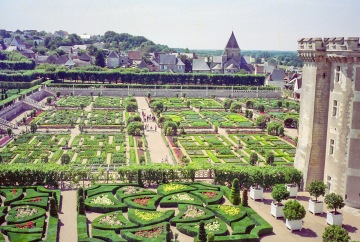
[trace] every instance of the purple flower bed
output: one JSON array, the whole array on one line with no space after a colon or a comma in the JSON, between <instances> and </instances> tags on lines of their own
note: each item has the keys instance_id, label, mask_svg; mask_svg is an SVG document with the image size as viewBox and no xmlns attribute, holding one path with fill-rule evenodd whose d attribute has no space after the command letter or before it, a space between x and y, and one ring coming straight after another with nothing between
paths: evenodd
<instances>
[{"instance_id":1,"label":"purple flower bed","mask_svg":"<svg viewBox=\"0 0 360 242\"><path fill-rule=\"evenodd\" d=\"M138 149L137 151L138 153L138 157L142 156L143 154L144 156L144 151L142 149Z\"/></svg>"},{"instance_id":2,"label":"purple flower bed","mask_svg":"<svg viewBox=\"0 0 360 242\"><path fill-rule=\"evenodd\" d=\"M175 147L175 142L174 144L173 137L171 136L167 138L169 139L168 140L171 146L174 147Z\"/></svg>"},{"instance_id":3,"label":"purple flower bed","mask_svg":"<svg viewBox=\"0 0 360 242\"><path fill-rule=\"evenodd\" d=\"M181 160L183 155L180 149L178 148L174 148L174 151L179 160Z\"/></svg>"},{"instance_id":4,"label":"purple flower bed","mask_svg":"<svg viewBox=\"0 0 360 242\"><path fill-rule=\"evenodd\" d=\"M11 138L10 136L7 136L3 137L0 141L0 146L2 146L8 142Z\"/></svg>"}]
</instances>

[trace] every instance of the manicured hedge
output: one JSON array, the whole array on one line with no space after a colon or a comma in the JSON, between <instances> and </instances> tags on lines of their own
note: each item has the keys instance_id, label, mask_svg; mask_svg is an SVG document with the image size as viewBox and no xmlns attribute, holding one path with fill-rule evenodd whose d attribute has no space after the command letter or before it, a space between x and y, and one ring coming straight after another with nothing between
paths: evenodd
<instances>
[{"instance_id":1,"label":"manicured hedge","mask_svg":"<svg viewBox=\"0 0 360 242\"><path fill-rule=\"evenodd\" d=\"M170 194L170 195L163 197L161 201L160 202L160 207L164 208L167 207L178 207L179 204L190 204L202 206L203 202L198 197L186 192L184 193ZM186 194L193 198L194 199L193 201L189 200L190 201L178 200L170 200L173 195L177 195L178 194Z\"/></svg>"},{"instance_id":2,"label":"manicured hedge","mask_svg":"<svg viewBox=\"0 0 360 242\"><path fill-rule=\"evenodd\" d=\"M77 229L78 241L81 241L83 239L87 239L88 237L87 219L85 215L82 215L78 214L77 217Z\"/></svg>"},{"instance_id":3,"label":"manicured hedge","mask_svg":"<svg viewBox=\"0 0 360 242\"><path fill-rule=\"evenodd\" d=\"M46 242L57 242L58 240L58 231L59 219L55 217L51 216L49 218L49 222L47 231Z\"/></svg>"},{"instance_id":4,"label":"manicured hedge","mask_svg":"<svg viewBox=\"0 0 360 242\"><path fill-rule=\"evenodd\" d=\"M4 205L9 206L12 202L20 200L24 197L22 189L1 189L0 192L1 195L5 196ZM13 191L15 192L12 192Z\"/></svg>"},{"instance_id":5,"label":"manicured hedge","mask_svg":"<svg viewBox=\"0 0 360 242\"><path fill-rule=\"evenodd\" d=\"M246 211L250 219L254 222L256 226L255 228L251 230L251 234L255 234L259 236L272 233L273 231L273 227L264 219L259 215L252 209L249 207L242 207L242 209Z\"/></svg>"},{"instance_id":6,"label":"manicured hedge","mask_svg":"<svg viewBox=\"0 0 360 242\"><path fill-rule=\"evenodd\" d=\"M10 210L6 219L8 224L15 224L22 223L30 221L32 221L43 216L45 216L46 212L46 210L42 208L34 206L25 206L28 207L30 209L36 209L37 211L37 213L31 216L29 216L21 218L17 218L13 217L17 214L17 209L22 208L20 207L15 207Z\"/></svg>"},{"instance_id":7,"label":"manicured hedge","mask_svg":"<svg viewBox=\"0 0 360 242\"><path fill-rule=\"evenodd\" d=\"M90 198L85 199L85 207L87 211L97 212L100 213L104 213L111 212L119 210L126 211L127 207L125 204L116 199L112 193L101 193L103 194L98 194L94 196L88 197ZM112 205L103 205L91 204L90 201L94 199L98 196L101 196L99 195L104 196L102 195L107 195L110 200L115 204Z\"/></svg>"},{"instance_id":8,"label":"manicured hedge","mask_svg":"<svg viewBox=\"0 0 360 242\"><path fill-rule=\"evenodd\" d=\"M89 197L104 193L112 193L120 187L119 185L114 185L104 186L100 185L96 188L92 189L85 189L87 197Z\"/></svg>"},{"instance_id":9,"label":"manicured hedge","mask_svg":"<svg viewBox=\"0 0 360 242\"><path fill-rule=\"evenodd\" d=\"M176 227L180 232L192 237L193 237L197 236L199 229L198 225L200 224L197 222L195 223L178 223L176 226ZM228 233L227 227L226 225L221 219L215 218L216 219L212 219L204 221L205 225L208 223L216 221L219 222L220 226L218 231L212 231L216 236L225 235ZM209 232L211 232L206 230L207 235Z\"/></svg>"},{"instance_id":10,"label":"manicured hedge","mask_svg":"<svg viewBox=\"0 0 360 242\"><path fill-rule=\"evenodd\" d=\"M197 190L195 191L191 191L190 193L194 195L199 197L206 205L217 204L222 203L224 199L223 198L223 193L222 191L206 190ZM207 193L205 192L212 192L217 194L214 198L210 198L203 194L203 193Z\"/></svg>"},{"instance_id":11,"label":"manicured hedge","mask_svg":"<svg viewBox=\"0 0 360 242\"><path fill-rule=\"evenodd\" d=\"M232 233L233 235L238 234L249 234L254 227L255 227L255 223L248 217L246 217L242 219L242 220L234 222L231 223Z\"/></svg>"},{"instance_id":12,"label":"manicured hedge","mask_svg":"<svg viewBox=\"0 0 360 242\"><path fill-rule=\"evenodd\" d=\"M215 218L215 214L211 211L206 208L202 207L203 206L191 205L179 204L178 208L180 212L173 218L170 221L171 225L175 226L174 225L176 224L181 223L200 222L198 221L205 220ZM188 208L188 206L193 206L199 209L204 211L205 213L204 215L194 218L182 218Z\"/></svg>"},{"instance_id":13,"label":"manicured hedge","mask_svg":"<svg viewBox=\"0 0 360 242\"><path fill-rule=\"evenodd\" d=\"M218 217L222 219L229 225L231 225L232 222L241 220L243 218L247 215L246 210L242 209L242 207L233 205L210 205L206 207L211 211ZM227 207L232 208L237 208L239 209L239 213L232 215L226 213L220 209L219 210L219 206Z\"/></svg>"},{"instance_id":14,"label":"manicured hedge","mask_svg":"<svg viewBox=\"0 0 360 242\"><path fill-rule=\"evenodd\" d=\"M33 198L23 199L18 201L12 202L10 206L13 208L13 207L22 206L31 205L29 206L34 206L42 208L46 210L48 206L48 197L35 197L37 198ZM35 199L40 199L38 200L34 201Z\"/></svg>"},{"instance_id":15,"label":"manicured hedge","mask_svg":"<svg viewBox=\"0 0 360 242\"><path fill-rule=\"evenodd\" d=\"M31 220L33 223L34 221L34 228L26 228L27 223L27 222L22 223L18 223L10 224L5 226L1 226L1 229L2 233L6 234L10 232L14 233L29 234L39 233L43 233L43 229L45 221L45 216L39 218ZM24 226L25 228L18 228L17 225L20 226Z\"/></svg>"},{"instance_id":16,"label":"manicured hedge","mask_svg":"<svg viewBox=\"0 0 360 242\"><path fill-rule=\"evenodd\" d=\"M159 211L151 211L139 210L130 208L128 211L128 217L129 221L130 221L137 224L141 226L146 226L156 224L162 222L167 221L174 216L175 212L176 211L172 210L164 211L162 215L158 218L149 220L145 220L136 215L136 211L144 212L149 214L154 213L159 213Z\"/></svg>"},{"instance_id":17,"label":"manicured hedge","mask_svg":"<svg viewBox=\"0 0 360 242\"><path fill-rule=\"evenodd\" d=\"M92 231L92 237L95 238L103 240L109 242L125 242L128 241L122 238L117 234L116 235L115 231L109 230L102 230L93 228Z\"/></svg>"},{"instance_id":18,"label":"manicured hedge","mask_svg":"<svg viewBox=\"0 0 360 242\"><path fill-rule=\"evenodd\" d=\"M10 232L7 234L10 241L13 242L23 242L25 241L30 242L34 242L41 241L42 235L42 233L25 234L19 233Z\"/></svg>"},{"instance_id":19,"label":"manicured hedge","mask_svg":"<svg viewBox=\"0 0 360 242\"><path fill-rule=\"evenodd\" d=\"M118 211L115 212L107 213L100 216L96 218L92 221L92 228L94 229L109 230L113 230L117 233L118 233L121 231L119 230L133 228L139 226L134 223L133 223L126 219L122 213ZM113 214L117 214L117 219L123 223L123 225L107 225L99 222L100 220L101 219L105 217Z\"/></svg>"}]
</instances>

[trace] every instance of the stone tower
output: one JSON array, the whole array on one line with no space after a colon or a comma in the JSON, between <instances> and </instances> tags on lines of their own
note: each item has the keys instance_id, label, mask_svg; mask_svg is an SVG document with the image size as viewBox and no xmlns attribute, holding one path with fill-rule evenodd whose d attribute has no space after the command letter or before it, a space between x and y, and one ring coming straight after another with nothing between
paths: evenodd
<instances>
[{"instance_id":1,"label":"stone tower","mask_svg":"<svg viewBox=\"0 0 360 242\"><path fill-rule=\"evenodd\" d=\"M225 47L225 48L222 55L223 61L223 63L233 58L237 60L238 61L240 61L241 53L241 51L236 39L234 33L232 32L227 44Z\"/></svg>"},{"instance_id":2,"label":"stone tower","mask_svg":"<svg viewBox=\"0 0 360 242\"><path fill-rule=\"evenodd\" d=\"M301 93L301 103L298 145L295 160L295 167L302 171L304 175L304 187L314 180L323 180L328 186L328 191L340 194L345 198L345 203L350 207L360 208L360 49L359 38L306 38L298 40L298 53L304 63L303 72L303 81Z\"/></svg>"}]
</instances>

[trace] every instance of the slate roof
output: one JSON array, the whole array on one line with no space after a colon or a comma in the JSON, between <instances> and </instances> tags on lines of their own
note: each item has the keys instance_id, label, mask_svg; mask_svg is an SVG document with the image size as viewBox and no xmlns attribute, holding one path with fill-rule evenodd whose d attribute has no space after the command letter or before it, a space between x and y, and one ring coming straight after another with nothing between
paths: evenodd
<instances>
[{"instance_id":1,"label":"slate roof","mask_svg":"<svg viewBox=\"0 0 360 242\"><path fill-rule=\"evenodd\" d=\"M212 69L215 70L221 70L222 69L220 64L215 65Z\"/></svg>"},{"instance_id":2,"label":"slate roof","mask_svg":"<svg viewBox=\"0 0 360 242\"><path fill-rule=\"evenodd\" d=\"M59 57L55 64L61 65L65 64L68 60L68 56L67 55L63 55Z\"/></svg>"},{"instance_id":3,"label":"slate roof","mask_svg":"<svg viewBox=\"0 0 360 242\"><path fill-rule=\"evenodd\" d=\"M166 65L175 65L176 63L176 57L173 55L164 54L160 54L159 57L159 64Z\"/></svg>"},{"instance_id":4,"label":"slate roof","mask_svg":"<svg viewBox=\"0 0 360 242\"><path fill-rule=\"evenodd\" d=\"M130 60L141 60L142 58L142 52L140 50L137 50L133 51L128 51L128 56Z\"/></svg>"},{"instance_id":5,"label":"slate roof","mask_svg":"<svg viewBox=\"0 0 360 242\"><path fill-rule=\"evenodd\" d=\"M186 65L180 60L182 59L176 58L176 65L184 65L182 66Z\"/></svg>"},{"instance_id":6,"label":"slate roof","mask_svg":"<svg viewBox=\"0 0 360 242\"><path fill-rule=\"evenodd\" d=\"M111 51L109 55L108 54L107 58L119 58L119 55L115 52L117 51Z\"/></svg>"},{"instance_id":7,"label":"slate roof","mask_svg":"<svg viewBox=\"0 0 360 242\"><path fill-rule=\"evenodd\" d=\"M230 70L232 70L239 69L237 68L232 64L231 64L225 69Z\"/></svg>"},{"instance_id":8,"label":"slate roof","mask_svg":"<svg viewBox=\"0 0 360 242\"><path fill-rule=\"evenodd\" d=\"M35 61L36 59L36 63L46 63L46 62L49 57L50 56L36 56Z\"/></svg>"},{"instance_id":9,"label":"slate roof","mask_svg":"<svg viewBox=\"0 0 360 242\"><path fill-rule=\"evenodd\" d=\"M279 69L274 69L271 74L270 79L272 81L283 81L286 75L284 71L285 70Z\"/></svg>"},{"instance_id":10,"label":"slate roof","mask_svg":"<svg viewBox=\"0 0 360 242\"><path fill-rule=\"evenodd\" d=\"M58 60L58 56L56 55L52 55L48 57L46 61L47 63L52 64L56 64L57 60Z\"/></svg>"},{"instance_id":11,"label":"slate roof","mask_svg":"<svg viewBox=\"0 0 360 242\"><path fill-rule=\"evenodd\" d=\"M206 62L204 60L198 59L193 59L192 68L193 71L209 71L210 69Z\"/></svg>"},{"instance_id":12,"label":"slate roof","mask_svg":"<svg viewBox=\"0 0 360 242\"><path fill-rule=\"evenodd\" d=\"M228 48L239 49L239 46L233 32L232 32L227 44L225 48L226 49Z\"/></svg>"},{"instance_id":13,"label":"slate roof","mask_svg":"<svg viewBox=\"0 0 360 242\"><path fill-rule=\"evenodd\" d=\"M139 69L143 69L147 68L148 70L148 67L146 63L144 62L146 61L141 61L139 65L137 66Z\"/></svg>"},{"instance_id":14,"label":"slate roof","mask_svg":"<svg viewBox=\"0 0 360 242\"><path fill-rule=\"evenodd\" d=\"M75 45L74 44L73 49L77 49L86 50L87 46L85 45Z\"/></svg>"},{"instance_id":15,"label":"slate roof","mask_svg":"<svg viewBox=\"0 0 360 242\"><path fill-rule=\"evenodd\" d=\"M212 58L212 62L215 63L222 63L222 56L213 56Z\"/></svg>"},{"instance_id":16,"label":"slate roof","mask_svg":"<svg viewBox=\"0 0 360 242\"><path fill-rule=\"evenodd\" d=\"M67 53L71 52L72 46L61 46L58 48L62 50L66 53Z\"/></svg>"},{"instance_id":17,"label":"slate roof","mask_svg":"<svg viewBox=\"0 0 360 242\"><path fill-rule=\"evenodd\" d=\"M270 66L264 66L264 73L271 73L275 68L276 67Z\"/></svg>"},{"instance_id":18,"label":"slate roof","mask_svg":"<svg viewBox=\"0 0 360 242\"><path fill-rule=\"evenodd\" d=\"M69 59L68 60L64 65L67 66L73 66L76 64L74 62L71 58Z\"/></svg>"},{"instance_id":19,"label":"slate roof","mask_svg":"<svg viewBox=\"0 0 360 242\"><path fill-rule=\"evenodd\" d=\"M89 54L85 53L83 53L79 58L80 60L90 62L91 60L91 56Z\"/></svg>"},{"instance_id":20,"label":"slate roof","mask_svg":"<svg viewBox=\"0 0 360 242\"><path fill-rule=\"evenodd\" d=\"M22 41L20 37L14 37L13 40L12 40L10 45L13 46L25 46L24 42Z\"/></svg>"}]
</instances>

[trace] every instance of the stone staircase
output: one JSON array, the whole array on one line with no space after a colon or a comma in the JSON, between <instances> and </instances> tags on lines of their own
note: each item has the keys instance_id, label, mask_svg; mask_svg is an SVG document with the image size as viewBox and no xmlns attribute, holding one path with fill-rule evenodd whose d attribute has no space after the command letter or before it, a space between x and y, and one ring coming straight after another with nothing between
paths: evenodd
<instances>
[{"instance_id":1,"label":"stone staircase","mask_svg":"<svg viewBox=\"0 0 360 242\"><path fill-rule=\"evenodd\" d=\"M26 103L36 108L37 109L43 110L45 107L46 106L42 103L36 101L28 97L26 97L24 101L24 103Z\"/></svg>"},{"instance_id":2,"label":"stone staircase","mask_svg":"<svg viewBox=\"0 0 360 242\"><path fill-rule=\"evenodd\" d=\"M12 128L16 128L18 127L14 124L4 119L0 118L0 129L7 130L9 128L14 129Z\"/></svg>"}]
</instances>

